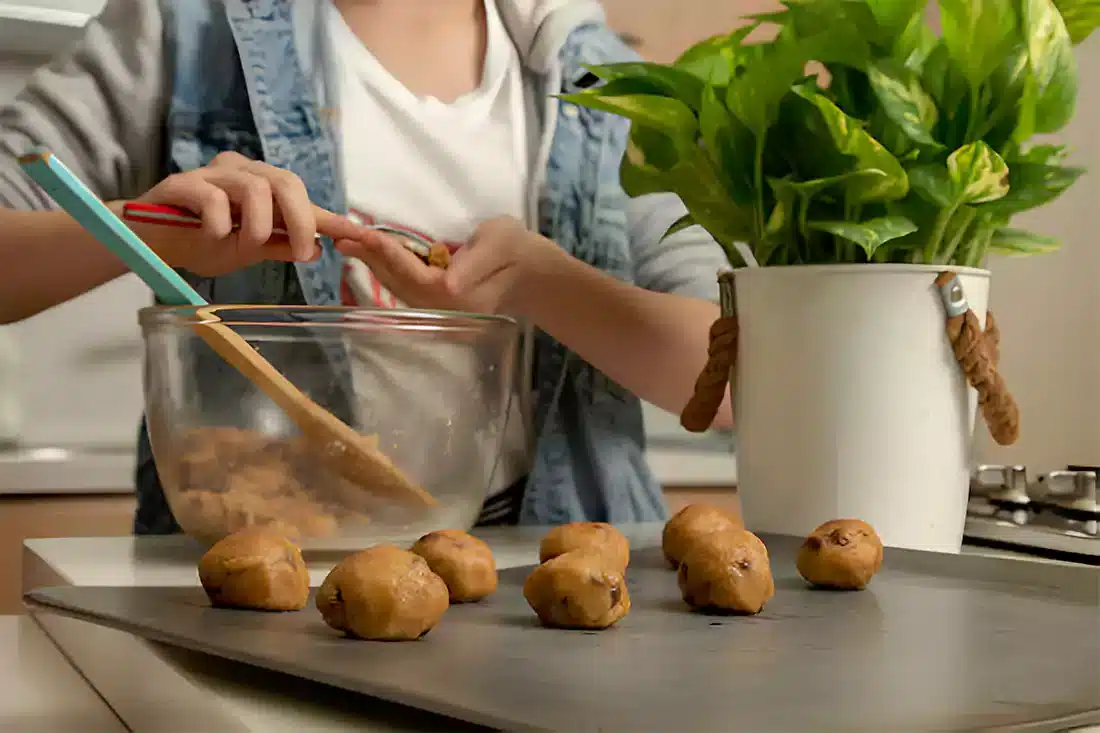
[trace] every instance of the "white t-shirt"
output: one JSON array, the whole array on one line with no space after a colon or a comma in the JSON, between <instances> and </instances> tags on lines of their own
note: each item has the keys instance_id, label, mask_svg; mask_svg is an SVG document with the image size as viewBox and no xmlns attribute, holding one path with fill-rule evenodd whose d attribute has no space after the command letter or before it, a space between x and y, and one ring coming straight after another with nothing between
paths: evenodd
<instances>
[{"instance_id":1,"label":"white t-shirt","mask_svg":"<svg viewBox=\"0 0 1100 733\"><path fill-rule=\"evenodd\" d=\"M328 7L329 31L339 76L340 122L347 196L351 214L365 222L387 223L420 232L453 248L463 245L482 221L506 214L524 221L532 156L528 133L528 111L520 59L492 1L486 2L487 37L482 82L475 90L448 104L431 97L418 97L391 75L351 31L336 8ZM513 399L504 440L505 448L488 496L493 497L528 473L531 457L529 400ZM364 263L350 259L345 275L346 284L357 304L393 307L401 305L372 275ZM474 377L460 365L447 364L435 378L468 379ZM519 390L531 390L531 374L520 374L517 381ZM492 520L492 510L481 518Z\"/></svg>"}]
</instances>

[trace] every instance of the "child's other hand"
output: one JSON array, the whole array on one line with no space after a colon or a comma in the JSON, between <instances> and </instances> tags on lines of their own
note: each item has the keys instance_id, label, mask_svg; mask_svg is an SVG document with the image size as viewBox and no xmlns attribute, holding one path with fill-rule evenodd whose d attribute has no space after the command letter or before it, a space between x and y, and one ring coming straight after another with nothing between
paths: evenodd
<instances>
[{"instance_id":1,"label":"child's other hand","mask_svg":"<svg viewBox=\"0 0 1100 733\"><path fill-rule=\"evenodd\" d=\"M360 227L344 217L312 205L302 181L295 174L232 152L218 154L208 166L168 177L142 197L141 201L184 208L200 216L203 223L201 231L154 225L134 224L135 229L167 263L202 276L218 276L265 260L310 261L320 255L320 249L315 237L318 232L336 239L360 237ZM288 236L272 235L275 226L285 228ZM233 230L235 212L239 216L240 230Z\"/></svg>"},{"instance_id":2,"label":"child's other hand","mask_svg":"<svg viewBox=\"0 0 1100 733\"><path fill-rule=\"evenodd\" d=\"M546 270L545 263L565 254L552 242L529 230L520 222L510 217L499 217L480 224L468 242L453 255L448 270L430 267L402 245L398 236L369 230L353 239L337 241L337 248L346 255L361 259L381 283L400 300L410 307L494 314L524 315L524 293L527 280Z\"/></svg>"}]
</instances>

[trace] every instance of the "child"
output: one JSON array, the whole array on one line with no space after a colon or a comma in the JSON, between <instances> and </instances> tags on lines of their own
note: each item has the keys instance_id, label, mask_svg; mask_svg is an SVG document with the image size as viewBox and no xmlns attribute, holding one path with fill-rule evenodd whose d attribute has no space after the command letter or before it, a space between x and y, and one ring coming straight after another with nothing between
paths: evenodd
<instances>
[{"instance_id":1,"label":"child","mask_svg":"<svg viewBox=\"0 0 1100 733\"><path fill-rule=\"evenodd\" d=\"M135 225L137 232L212 302L332 305L353 297L358 304L508 313L529 325L517 418L481 520L485 523L658 520L666 515L661 490L645 461L641 398L677 413L686 402L706 355L708 327L717 314L715 273L724 264L720 248L696 226L661 241L662 234L685 210L674 196L625 197L617 178L629 126L626 120L561 102L553 96L594 82L583 66L637 58L606 25L596 0L109 0L74 51L35 73L0 117L0 246L7 267L0 276L0 323L22 319L124 274L122 265L86 235L21 174L15 158L38 143L53 151L117 211L127 198L179 206L202 215L204 229L192 232ZM178 532L162 491L143 424L139 441L135 533ZM396 223L461 246L446 272L425 267L391 238L361 230L355 219ZM273 222L285 223L287 238L272 238ZM241 216L240 232L230 230L233 211ZM732 423L727 404L717 423Z\"/></svg>"}]
</instances>

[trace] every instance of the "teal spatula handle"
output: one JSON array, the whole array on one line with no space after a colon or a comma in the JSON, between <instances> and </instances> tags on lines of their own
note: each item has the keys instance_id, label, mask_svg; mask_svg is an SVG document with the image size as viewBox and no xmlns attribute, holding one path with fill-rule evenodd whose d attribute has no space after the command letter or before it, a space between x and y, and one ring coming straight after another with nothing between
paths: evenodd
<instances>
[{"instance_id":1,"label":"teal spatula handle","mask_svg":"<svg viewBox=\"0 0 1100 733\"><path fill-rule=\"evenodd\" d=\"M92 192L59 160L49 152L38 151L21 157L18 161L28 175L86 230L118 257L149 286L161 301L169 305L207 305L206 301L175 271L170 267Z\"/></svg>"}]
</instances>

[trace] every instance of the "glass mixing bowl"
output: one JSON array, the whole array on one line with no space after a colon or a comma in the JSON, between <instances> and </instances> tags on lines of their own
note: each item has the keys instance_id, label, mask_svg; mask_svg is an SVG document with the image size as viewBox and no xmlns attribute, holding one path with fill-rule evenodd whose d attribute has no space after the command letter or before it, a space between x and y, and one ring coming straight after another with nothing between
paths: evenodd
<instances>
[{"instance_id":1,"label":"glass mixing bowl","mask_svg":"<svg viewBox=\"0 0 1100 733\"><path fill-rule=\"evenodd\" d=\"M475 522L498 461L516 379L521 329L510 318L425 311L328 307L231 307L218 307L213 318L192 307L150 307L139 312L146 355L144 384L147 424L157 466L169 505L184 531L207 545L248 526L268 526L299 540L306 549L342 549L415 536L441 528L467 529ZM218 320L235 331L302 392L371 441L406 477L432 495L434 503L373 491L338 474L324 455L331 447L307 439L276 402L208 347L196 325Z\"/></svg>"}]
</instances>

